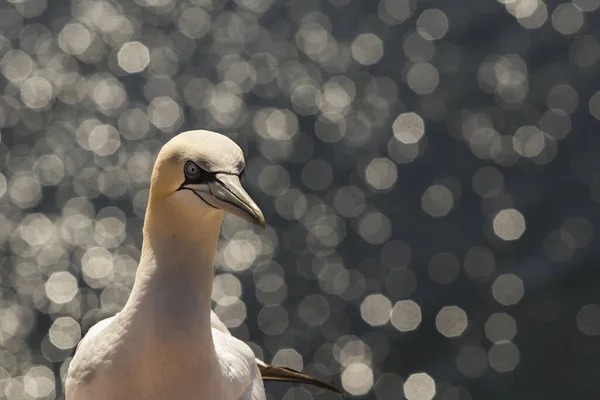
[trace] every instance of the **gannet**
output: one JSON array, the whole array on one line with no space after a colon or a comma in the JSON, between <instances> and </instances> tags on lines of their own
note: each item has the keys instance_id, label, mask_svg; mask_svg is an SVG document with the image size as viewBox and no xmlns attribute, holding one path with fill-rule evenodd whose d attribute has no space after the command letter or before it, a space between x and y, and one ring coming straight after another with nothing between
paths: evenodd
<instances>
[{"instance_id":1,"label":"gannet","mask_svg":"<svg viewBox=\"0 0 600 400\"><path fill-rule=\"evenodd\" d=\"M143 229L143 242L140 260L131 294L123 309L113 317L101 321L92 327L78 345L68 370L65 386L66 400L190 400L194 399L227 400L262 400L266 398L262 379L306 383L339 392L335 387L294 370L267 364L256 358L249 346L234 337L211 309L211 296L214 271L213 264L224 210L255 224L265 227L264 214L240 184L245 166L243 151L226 136L211 131L197 130L182 133L169 140L159 152L151 177L149 198Z\"/></svg>"}]
</instances>

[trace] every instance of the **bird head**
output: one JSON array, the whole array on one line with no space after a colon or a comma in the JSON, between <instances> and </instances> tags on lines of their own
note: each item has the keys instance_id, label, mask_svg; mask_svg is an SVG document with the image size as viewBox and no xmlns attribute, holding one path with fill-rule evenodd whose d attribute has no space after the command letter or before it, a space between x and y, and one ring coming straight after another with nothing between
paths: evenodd
<instances>
[{"instance_id":1,"label":"bird head","mask_svg":"<svg viewBox=\"0 0 600 400\"><path fill-rule=\"evenodd\" d=\"M180 133L163 146L157 158L151 180L151 201L166 201L191 218L196 215L229 212L251 223L264 227L265 223L262 211L241 185L245 166L244 155L239 146L226 136L211 131L196 130Z\"/></svg>"}]
</instances>

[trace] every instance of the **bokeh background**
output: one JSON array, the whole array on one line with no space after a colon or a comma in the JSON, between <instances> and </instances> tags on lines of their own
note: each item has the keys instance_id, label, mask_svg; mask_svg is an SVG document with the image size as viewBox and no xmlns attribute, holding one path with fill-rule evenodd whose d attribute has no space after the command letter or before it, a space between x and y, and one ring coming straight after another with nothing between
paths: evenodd
<instances>
[{"instance_id":1,"label":"bokeh background","mask_svg":"<svg viewBox=\"0 0 600 400\"><path fill-rule=\"evenodd\" d=\"M129 295L138 260L151 170L156 153L169 138L182 130L202 128L223 132L242 146L247 156L246 187L265 212L269 228L263 232L227 215L218 253L213 297L215 310L236 336L247 341L264 360L303 370L335 383L357 398L384 400L596 399L600 392L600 275L596 225L600 216L600 95L598 82L600 62L600 0L455 0L451 1L381 0L96 0L1 0L0 15L0 397L8 399L61 399L65 373L76 343L93 323L120 310ZM339 399L321 390L268 382L269 399Z\"/></svg>"}]
</instances>

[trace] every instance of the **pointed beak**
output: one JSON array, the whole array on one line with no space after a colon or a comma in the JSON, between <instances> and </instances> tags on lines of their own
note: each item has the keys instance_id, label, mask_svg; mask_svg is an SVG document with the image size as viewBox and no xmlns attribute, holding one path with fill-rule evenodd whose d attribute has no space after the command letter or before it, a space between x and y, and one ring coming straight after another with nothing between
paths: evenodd
<instances>
[{"instance_id":1,"label":"pointed beak","mask_svg":"<svg viewBox=\"0 0 600 400\"><path fill-rule=\"evenodd\" d=\"M231 213L251 223L259 226L265 229L265 220L262 212L258 206L243 188L238 176L229 174L217 173L216 181L208 183L210 192L213 198L213 203L221 209Z\"/></svg>"}]
</instances>

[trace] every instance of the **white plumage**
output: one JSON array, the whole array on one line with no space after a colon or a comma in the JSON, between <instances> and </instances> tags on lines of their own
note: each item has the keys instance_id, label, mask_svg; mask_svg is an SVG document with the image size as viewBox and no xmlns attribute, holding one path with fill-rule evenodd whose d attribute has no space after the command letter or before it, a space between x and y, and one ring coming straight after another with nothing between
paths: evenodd
<instances>
[{"instance_id":1,"label":"white plumage","mask_svg":"<svg viewBox=\"0 0 600 400\"><path fill-rule=\"evenodd\" d=\"M67 400L183 400L200 399L223 400L265 400L263 379L299 382L337 390L327 384L303 374L285 368L268 365L257 359L246 344L232 336L225 326L210 309L213 277L213 265L223 212L228 211L250 222L264 226L263 213L241 186L240 177L245 165L241 149L227 137L208 131L189 131L173 137L160 151L152 175L149 200L144 223L142 253L131 295L121 312L94 325L79 344L69 368L65 386Z\"/></svg>"}]
</instances>

